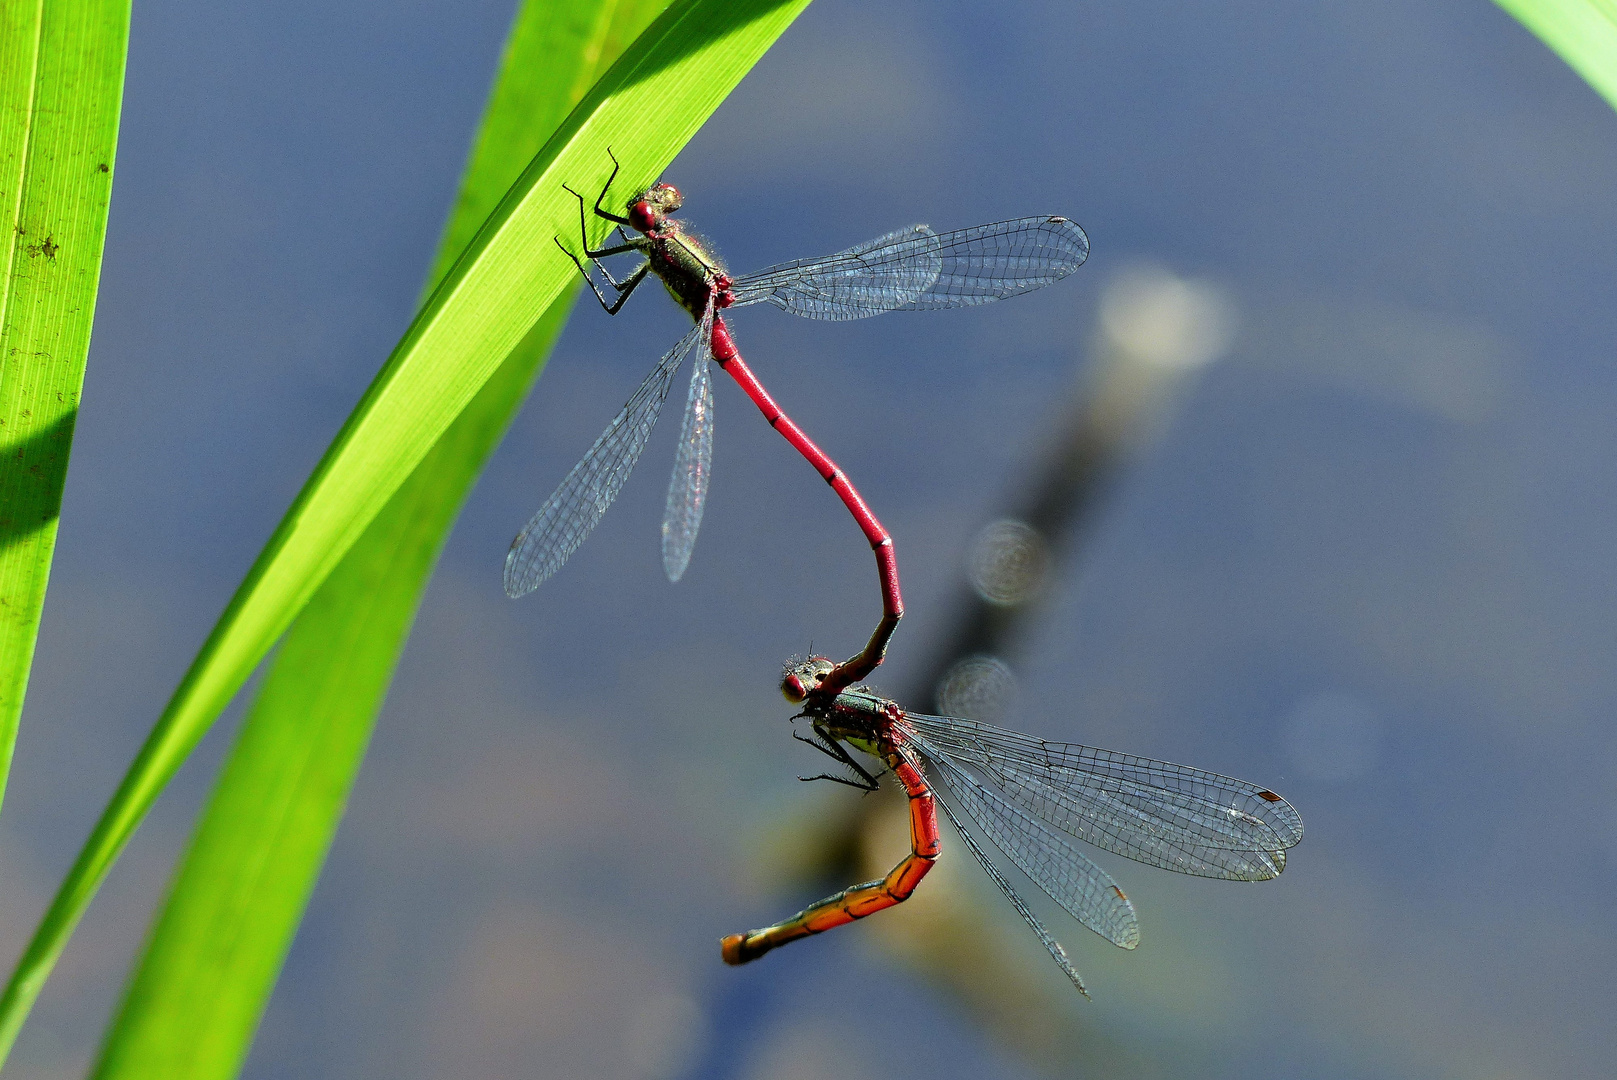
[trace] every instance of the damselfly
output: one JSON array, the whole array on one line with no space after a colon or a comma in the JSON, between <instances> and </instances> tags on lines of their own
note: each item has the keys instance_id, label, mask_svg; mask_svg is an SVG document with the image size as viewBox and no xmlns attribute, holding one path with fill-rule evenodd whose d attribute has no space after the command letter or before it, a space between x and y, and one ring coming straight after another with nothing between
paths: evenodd
<instances>
[{"instance_id":1,"label":"damselfly","mask_svg":"<svg viewBox=\"0 0 1617 1080\"><path fill-rule=\"evenodd\" d=\"M628 199L625 217L602 208L619 168L615 158L613 170L594 205L594 215L615 224L622 242L596 249L588 244L585 198L578 194L583 253L617 295L609 301L584 262L556 240L578 267L605 311L615 315L646 276L654 273L695 320L695 326L665 355L594 444L514 540L505 562L504 587L512 598L526 594L558 570L592 530L618 494L644 448L681 364L691 355L695 360L662 529L663 562L668 578L677 582L687 567L705 504L713 441L713 401L708 358L731 375L775 427L813 465L851 511L877 555L884 600L884 621L865 652L884 646L903 610L892 540L843 472L781 410L742 360L720 311L762 302L813 320L850 320L894 310L919 310L977 305L1042 288L1075 271L1088 257L1089 241L1079 225L1062 216L1028 217L944 233L916 224L828 257L787 262L746 276L731 277L707 245L671 216L683 203L676 188L659 182ZM620 282L599 259L634 252L646 259Z\"/></svg>"},{"instance_id":2,"label":"damselfly","mask_svg":"<svg viewBox=\"0 0 1617 1080\"><path fill-rule=\"evenodd\" d=\"M837 666L821 656L789 664L781 688L812 724L813 736L793 734L849 768L851 776L814 776L874 791L878 780L848 749L872 755L894 774L909 799L911 851L884 879L857 885L820 901L780 924L723 938L720 949L727 963L742 964L793 940L840 926L906 900L936 861L940 848L936 809L941 806L974 856L1081 993L1085 986L1062 946L1041 923L985 850L983 838L1080 923L1122 948L1133 949L1140 938L1135 908L1110 875L1080 851L1075 841L1181 874L1255 882L1278 876L1304 831L1299 815L1281 796L1260 785L1176 764L1028 736L977 721L909 712L863 686L831 691L823 681Z\"/></svg>"}]
</instances>

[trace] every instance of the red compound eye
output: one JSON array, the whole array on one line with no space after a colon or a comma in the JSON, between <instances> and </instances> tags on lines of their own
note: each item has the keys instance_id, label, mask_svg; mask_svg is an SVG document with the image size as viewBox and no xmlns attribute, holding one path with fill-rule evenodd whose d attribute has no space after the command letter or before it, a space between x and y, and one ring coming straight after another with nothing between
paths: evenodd
<instances>
[{"instance_id":1,"label":"red compound eye","mask_svg":"<svg viewBox=\"0 0 1617 1080\"><path fill-rule=\"evenodd\" d=\"M790 701L794 703L802 702L807 697L807 692L799 676L795 673L789 673L782 680L781 689L784 696Z\"/></svg>"},{"instance_id":2,"label":"red compound eye","mask_svg":"<svg viewBox=\"0 0 1617 1080\"><path fill-rule=\"evenodd\" d=\"M651 230L656 224L656 215L648 202L641 201L634 204L629 211L629 218L632 225L638 230L644 232Z\"/></svg>"}]
</instances>

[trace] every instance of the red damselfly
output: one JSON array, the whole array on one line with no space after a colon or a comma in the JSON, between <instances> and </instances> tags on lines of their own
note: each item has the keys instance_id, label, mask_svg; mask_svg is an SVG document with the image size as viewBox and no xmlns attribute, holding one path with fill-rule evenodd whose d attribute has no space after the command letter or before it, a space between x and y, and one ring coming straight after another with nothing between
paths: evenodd
<instances>
[{"instance_id":1,"label":"red damselfly","mask_svg":"<svg viewBox=\"0 0 1617 1080\"><path fill-rule=\"evenodd\" d=\"M858 663L848 670L849 681L864 677L877 662L903 610L892 540L843 472L778 406L742 360L720 311L765 302L802 317L826 320L854 320L892 310L919 310L977 305L1038 289L1074 272L1087 258L1090 243L1080 226L1062 216L1030 217L943 233L916 224L834 255L783 263L746 276L731 277L705 243L670 216L682 206L682 196L672 185L657 183L628 200L624 217L602 208L620 166L613 157L613 170L594 205L594 215L614 224L622 242L596 249L589 246L585 199L577 193L584 255L618 295L609 301L584 262L557 239L609 314L615 314L648 274L655 274L695 320L695 327L666 354L595 443L514 540L505 564L504 587L512 598L526 594L558 570L592 530L620 490L646 444L678 370L688 355L696 358L662 526L662 551L666 575L676 582L686 569L701 519L709 478L713 436L713 403L709 357L733 377L768 420L818 471L853 514L877 556L884 601L883 621ZM634 252L646 259L620 282L600 259Z\"/></svg>"},{"instance_id":2,"label":"red damselfly","mask_svg":"<svg viewBox=\"0 0 1617 1080\"><path fill-rule=\"evenodd\" d=\"M983 837L1080 923L1122 948L1134 949L1140 934L1134 907L1109 874L1077 849L1074 839L1149 865L1189 875L1244 881L1268 880L1283 872L1288 851L1303 837L1302 820L1290 804L1267 788L1233 778L1165 762L1029 736L972 720L912 713L865 687L837 688L824 681L838 666L820 656L788 664L781 689L812 725L814 735L793 734L851 770L852 776L822 775L803 779L827 779L871 791L879 778L850 753L849 747L873 756L895 775L909 799L912 851L884 879L857 885L820 901L782 923L722 939L721 950L726 963L742 964L793 940L840 926L906 900L934 863L940 850L936 808L941 806L978 862L1030 926L1080 993L1086 988L1062 946L1045 928L984 849Z\"/></svg>"}]
</instances>

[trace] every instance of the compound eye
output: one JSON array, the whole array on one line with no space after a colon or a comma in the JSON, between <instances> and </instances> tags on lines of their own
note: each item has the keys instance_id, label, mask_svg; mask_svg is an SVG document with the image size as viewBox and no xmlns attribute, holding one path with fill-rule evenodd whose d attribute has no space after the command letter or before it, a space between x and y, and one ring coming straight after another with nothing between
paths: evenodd
<instances>
[{"instance_id":1,"label":"compound eye","mask_svg":"<svg viewBox=\"0 0 1617 1080\"><path fill-rule=\"evenodd\" d=\"M656 221L656 215L649 202L642 200L630 207L629 214L630 222L638 231L646 232L655 227Z\"/></svg>"},{"instance_id":2,"label":"compound eye","mask_svg":"<svg viewBox=\"0 0 1617 1080\"><path fill-rule=\"evenodd\" d=\"M795 673L789 673L783 678L781 686L782 693L788 701L794 704L801 703L807 697L807 692L799 676Z\"/></svg>"}]
</instances>

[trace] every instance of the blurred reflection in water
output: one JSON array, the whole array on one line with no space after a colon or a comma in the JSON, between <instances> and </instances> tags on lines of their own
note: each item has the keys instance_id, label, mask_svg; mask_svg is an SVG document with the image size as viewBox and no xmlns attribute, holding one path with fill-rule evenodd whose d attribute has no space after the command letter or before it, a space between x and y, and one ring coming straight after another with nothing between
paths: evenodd
<instances>
[{"instance_id":1,"label":"blurred reflection in water","mask_svg":"<svg viewBox=\"0 0 1617 1080\"><path fill-rule=\"evenodd\" d=\"M936 691L938 707L941 714L1004 724L1011 710L1016 694L1016 677L1005 661L990 656L976 655L959 659L948 670Z\"/></svg>"},{"instance_id":2,"label":"blurred reflection in water","mask_svg":"<svg viewBox=\"0 0 1617 1080\"><path fill-rule=\"evenodd\" d=\"M1123 273L1108 284L1099 304L1099 324L1111 345L1144 363L1171 368L1195 368L1223 356L1232 342L1236 328L1235 312L1222 290L1208 283L1188 280L1159 267L1143 265Z\"/></svg>"},{"instance_id":3,"label":"blurred reflection in water","mask_svg":"<svg viewBox=\"0 0 1617 1080\"><path fill-rule=\"evenodd\" d=\"M969 562L968 574L971 585L982 599L992 604L1009 607L1025 602L1043 583L1049 556L1043 539L1036 530L1022 522L1007 519L994 522L984 528L974 542Z\"/></svg>"}]
</instances>

